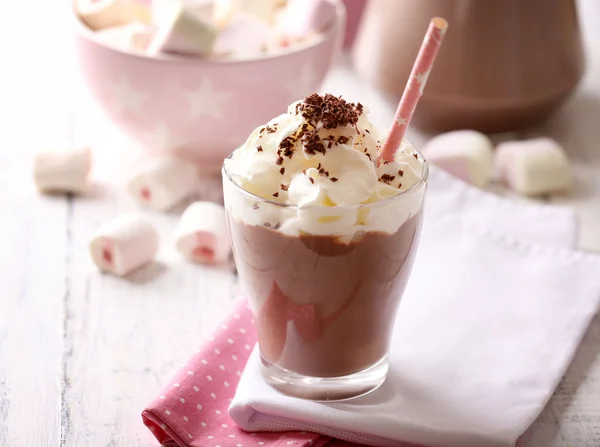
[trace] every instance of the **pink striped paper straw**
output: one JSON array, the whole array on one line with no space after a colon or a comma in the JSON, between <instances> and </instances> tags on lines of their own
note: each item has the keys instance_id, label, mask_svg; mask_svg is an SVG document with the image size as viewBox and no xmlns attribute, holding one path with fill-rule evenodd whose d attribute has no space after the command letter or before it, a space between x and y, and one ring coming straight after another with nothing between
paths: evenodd
<instances>
[{"instance_id":1,"label":"pink striped paper straw","mask_svg":"<svg viewBox=\"0 0 600 447\"><path fill-rule=\"evenodd\" d=\"M428 78L444 36L448 26L447 22L442 18L436 17L431 20L422 44L414 64L409 78L399 103L390 131L389 135L380 152L380 158L384 161L393 161L395 153L405 135L410 122L419 100L423 93Z\"/></svg>"}]
</instances>

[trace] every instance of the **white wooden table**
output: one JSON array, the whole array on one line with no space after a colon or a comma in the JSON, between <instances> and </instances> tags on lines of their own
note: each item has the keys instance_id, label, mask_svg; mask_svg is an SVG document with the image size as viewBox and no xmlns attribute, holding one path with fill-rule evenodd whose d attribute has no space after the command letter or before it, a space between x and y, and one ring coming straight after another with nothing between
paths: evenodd
<instances>
[{"instance_id":1,"label":"white wooden table","mask_svg":"<svg viewBox=\"0 0 600 447\"><path fill-rule=\"evenodd\" d=\"M168 247L160 252L159 262L134 274L128 281L98 274L90 263L87 251L88 238L100 223L133 206L121 187L129 158L134 157L133 143L125 139L93 108L79 82L70 52L70 33L65 20L65 2L34 0L5 2L0 6L0 277L0 447L69 446L143 446L157 444L141 423L140 411L229 310L239 288L233 265L210 269L186 264ZM567 146L576 168L577 180L572 196L554 199L575 209L581 218L580 248L600 251L600 43L599 20L600 4L590 0L582 4L590 62L587 75L580 91L547 127L536 131L551 135ZM566 375L543 414L519 442L525 447L600 446L600 320L596 317ZM97 187L92 197L74 200L63 197L41 197L35 191L30 176L31 153L38 148L87 141L96 149ZM326 83L326 89L369 105L376 123L385 124L390 118L395 104L355 77L346 63L336 65ZM176 215L153 215L164 236L173 231ZM426 137L413 135L417 143ZM208 184L205 193L213 192Z\"/></svg>"}]
</instances>

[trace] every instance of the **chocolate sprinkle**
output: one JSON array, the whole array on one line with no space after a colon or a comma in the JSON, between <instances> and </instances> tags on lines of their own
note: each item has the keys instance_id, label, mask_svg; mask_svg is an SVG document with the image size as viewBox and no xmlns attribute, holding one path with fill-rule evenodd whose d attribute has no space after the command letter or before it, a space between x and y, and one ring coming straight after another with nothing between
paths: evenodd
<instances>
[{"instance_id":1,"label":"chocolate sprinkle","mask_svg":"<svg viewBox=\"0 0 600 447\"><path fill-rule=\"evenodd\" d=\"M280 186L281 190L286 191L288 190L289 186L289 184L281 184Z\"/></svg>"},{"instance_id":2,"label":"chocolate sprinkle","mask_svg":"<svg viewBox=\"0 0 600 447\"><path fill-rule=\"evenodd\" d=\"M338 180L339 179L335 177L331 177L330 180L333 182L337 182Z\"/></svg>"},{"instance_id":3,"label":"chocolate sprinkle","mask_svg":"<svg viewBox=\"0 0 600 447\"><path fill-rule=\"evenodd\" d=\"M399 170L398 172L399 176L401 176L402 178L403 174L403 170Z\"/></svg>"},{"instance_id":4,"label":"chocolate sprinkle","mask_svg":"<svg viewBox=\"0 0 600 447\"><path fill-rule=\"evenodd\" d=\"M418 156L415 152L413 155L414 158L418 160Z\"/></svg>"},{"instance_id":5,"label":"chocolate sprinkle","mask_svg":"<svg viewBox=\"0 0 600 447\"><path fill-rule=\"evenodd\" d=\"M283 157L279 156L276 161L275 163L278 165L281 165L282 164L284 160Z\"/></svg>"},{"instance_id":6,"label":"chocolate sprinkle","mask_svg":"<svg viewBox=\"0 0 600 447\"><path fill-rule=\"evenodd\" d=\"M277 193L276 191L273 195L273 197L278 197L279 195L278 191Z\"/></svg>"},{"instance_id":7,"label":"chocolate sprinkle","mask_svg":"<svg viewBox=\"0 0 600 447\"><path fill-rule=\"evenodd\" d=\"M396 177L388 174L383 174L380 179L382 181L387 184L391 183L395 178Z\"/></svg>"},{"instance_id":8,"label":"chocolate sprinkle","mask_svg":"<svg viewBox=\"0 0 600 447\"><path fill-rule=\"evenodd\" d=\"M346 144L349 140L349 138L345 136L340 136L339 138L338 136L337 143L340 144Z\"/></svg>"},{"instance_id":9,"label":"chocolate sprinkle","mask_svg":"<svg viewBox=\"0 0 600 447\"><path fill-rule=\"evenodd\" d=\"M328 94L321 96L316 93L313 93L305 98L303 102L298 104L297 110L313 127L317 127L317 123L321 123L323 128L328 129L332 129L349 125L356 125L359 117L363 109L362 105L347 102L340 97L335 97L334 95Z\"/></svg>"},{"instance_id":10,"label":"chocolate sprinkle","mask_svg":"<svg viewBox=\"0 0 600 447\"><path fill-rule=\"evenodd\" d=\"M313 131L306 131L302 136L302 144L303 142L305 152L311 155L315 155L316 153L320 153L325 154L325 148L323 144L316 131L312 130Z\"/></svg>"},{"instance_id":11,"label":"chocolate sprinkle","mask_svg":"<svg viewBox=\"0 0 600 447\"><path fill-rule=\"evenodd\" d=\"M279 171L281 175L284 175L285 171L285 169L283 166Z\"/></svg>"},{"instance_id":12,"label":"chocolate sprinkle","mask_svg":"<svg viewBox=\"0 0 600 447\"><path fill-rule=\"evenodd\" d=\"M258 146L257 149L258 152L263 152L263 150L262 146Z\"/></svg>"},{"instance_id":13,"label":"chocolate sprinkle","mask_svg":"<svg viewBox=\"0 0 600 447\"><path fill-rule=\"evenodd\" d=\"M312 177L309 177L309 182L310 180L311 184L314 184L315 181L314 180Z\"/></svg>"}]
</instances>

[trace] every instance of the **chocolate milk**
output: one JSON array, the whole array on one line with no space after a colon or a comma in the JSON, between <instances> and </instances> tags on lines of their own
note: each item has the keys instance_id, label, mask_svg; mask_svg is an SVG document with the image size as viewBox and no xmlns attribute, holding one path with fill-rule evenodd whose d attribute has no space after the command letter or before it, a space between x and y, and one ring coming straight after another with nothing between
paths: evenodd
<instances>
[{"instance_id":1,"label":"chocolate milk","mask_svg":"<svg viewBox=\"0 0 600 447\"><path fill-rule=\"evenodd\" d=\"M424 93L411 123L425 130L446 131L463 128L470 128L485 132L509 131L532 125L546 118L562 104L575 88L583 73L584 61L575 0L371 0L366 8L361 26L356 39L353 58L357 70L379 87L400 97L421 43L423 34L431 17L442 16L449 22L449 28Z\"/></svg>"},{"instance_id":2,"label":"chocolate milk","mask_svg":"<svg viewBox=\"0 0 600 447\"><path fill-rule=\"evenodd\" d=\"M230 218L229 222L234 252L241 277L247 287L248 298L257 318L258 341L263 359L282 368L311 377L336 377L351 374L368 368L386 357L398 306L409 277L419 238L422 216L421 211L404 223L395 234L372 232L358 234L348 243L339 241L336 237L307 235L289 236L267 226L251 226Z\"/></svg>"}]
</instances>

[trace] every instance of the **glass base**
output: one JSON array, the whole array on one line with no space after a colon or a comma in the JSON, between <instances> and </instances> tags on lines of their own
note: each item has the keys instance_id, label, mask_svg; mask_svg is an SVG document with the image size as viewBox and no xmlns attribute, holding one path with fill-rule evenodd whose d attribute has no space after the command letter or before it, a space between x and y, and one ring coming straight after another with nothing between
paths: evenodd
<instances>
[{"instance_id":1,"label":"glass base","mask_svg":"<svg viewBox=\"0 0 600 447\"><path fill-rule=\"evenodd\" d=\"M285 395L316 401L338 401L350 399L365 395L375 390L384 383L388 370L388 361L387 356L368 368L349 375L334 377L317 377L301 375L280 367L270 362L261 355L262 364L261 371L264 378L269 385Z\"/></svg>"}]
</instances>

